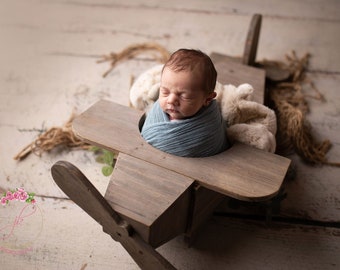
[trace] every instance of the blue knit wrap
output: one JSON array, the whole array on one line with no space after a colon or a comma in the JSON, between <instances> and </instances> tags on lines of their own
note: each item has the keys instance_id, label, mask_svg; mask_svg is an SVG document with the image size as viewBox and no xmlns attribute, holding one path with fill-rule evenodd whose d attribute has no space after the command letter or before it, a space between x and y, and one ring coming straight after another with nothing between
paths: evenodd
<instances>
[{"instance_id":1,"label":"blue knit wrap","mask_svg":"<svg viewBox=\"0 0 340 270\"><path fill-rule=\"evenodd\" d=\"M197 114L190 118L181 120L170 121L168 116L161 108L158 100L157 99L146 118L141 133L142 137L150 144L156 148L165 152L179 156L188 157L203 157L215 155L225 150L229 147L226 134L226 127L218 106L216 100L212 101L209 106L202 108Z\"/></svg>"}]
</instances>

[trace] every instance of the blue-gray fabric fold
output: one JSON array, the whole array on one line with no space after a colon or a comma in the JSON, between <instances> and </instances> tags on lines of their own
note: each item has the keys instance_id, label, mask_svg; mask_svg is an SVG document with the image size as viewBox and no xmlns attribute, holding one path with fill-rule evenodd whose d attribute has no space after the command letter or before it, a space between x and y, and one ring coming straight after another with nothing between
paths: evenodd
<instances>
[{"instance_id":1,"label":"blue-gray fabric fold","mask_svg":"<svg viewBox=\"0 0 340 270\"><path fill-rule=\"evenodd\" d=\"M141 133L142 137L150 144L156 148L165 152L179 156L188 157L203 157L215 155L227 149L229 146L226 133L226 127L218 106L216 100L212 101L209 106L202 108L197 114L190 118L181 120L170 121L168 116L160 107L159 101L157 100L147 115Z\"/></svg>"}]
</instances>

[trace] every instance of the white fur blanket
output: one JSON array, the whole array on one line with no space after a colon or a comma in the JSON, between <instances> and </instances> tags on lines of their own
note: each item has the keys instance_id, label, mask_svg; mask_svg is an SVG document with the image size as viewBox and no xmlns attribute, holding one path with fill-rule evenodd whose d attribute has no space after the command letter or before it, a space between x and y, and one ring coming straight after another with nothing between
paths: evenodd
<instances>
[{"instance_id":1,"label":"white fur blanket","mask_svg":"<svg viewBox=\"0 0 340 270\"><path fill-rule=\"evenodd\" d=\"M252 86L248 84L243 84L237 87L233 85L223 85L217 82L215 89L217 95L216 99L219 105L223 118L227 124L227 135L230 142L238 141L269 152L275 152L276 144L275 136L277 128L276 116L273 110L259 103L252 101L252 95L254 90ZM140 110L147 111L158 98L158 92L160 84L161 72L163 65L158 65L141 74L133 84L130 90L130 101L132 106Z\"/></svg>"}]
</instances>

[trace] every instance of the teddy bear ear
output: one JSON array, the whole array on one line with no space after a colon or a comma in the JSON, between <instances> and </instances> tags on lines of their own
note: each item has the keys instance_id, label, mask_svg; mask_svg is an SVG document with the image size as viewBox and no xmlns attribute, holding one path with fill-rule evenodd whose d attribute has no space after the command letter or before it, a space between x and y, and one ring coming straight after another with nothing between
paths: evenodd
<instances>
[{"instance_id":1,"label":"teddy bear ear","mask_svg":"<svg viewBox=\"0 0 340 270\"><path fill-rule=\"evenodd\" d=\"M149 92L147 93L147 97L153 101L156 101L157 100L159 96L160 82L158 82L151 86Z\"/></svg>"},{"instance_id":2,"label":"teddy bear ear","mask_svg":"<svg viewBox=\"0 0 340 270\"><path fill-rule=\"evenodd\" d=\"M246 84L242 84L237 87L237 91L239 95L239 97L243 99L252 100L252 95L254 90L253 88L250 84L244 83Z\"/></svg>"},{"instance_id":3,"label":"teddy bear ear","mask_svg":"<svg viewBox=\"0 0 340 270\"><path fill-rule=\"evenodd\" d=\"M158 91L160 83L162 68L163 70L163 64L161 65L157 65L145 71L140 75L138 77L131 86L129 95L130 97L130 104L135 108L141 110L145 110L148 105L158 98Z\"/></svg>"}]
</instances>

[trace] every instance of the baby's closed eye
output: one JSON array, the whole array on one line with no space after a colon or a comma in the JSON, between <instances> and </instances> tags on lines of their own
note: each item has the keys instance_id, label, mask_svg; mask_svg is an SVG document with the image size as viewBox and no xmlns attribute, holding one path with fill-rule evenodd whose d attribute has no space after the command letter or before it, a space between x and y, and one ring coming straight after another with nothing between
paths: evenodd
<instances>
[{"instance_id":1,"label":"baby's closed eye","mask_svg":"<svg viewBox=\"0 0 340 270\"><path fill-rule=\"evenodd\" d=\"M169 94L169 90L165 88L160 88L160 93L164 96L170 95Z\"/></svg>"}]
</instances>

